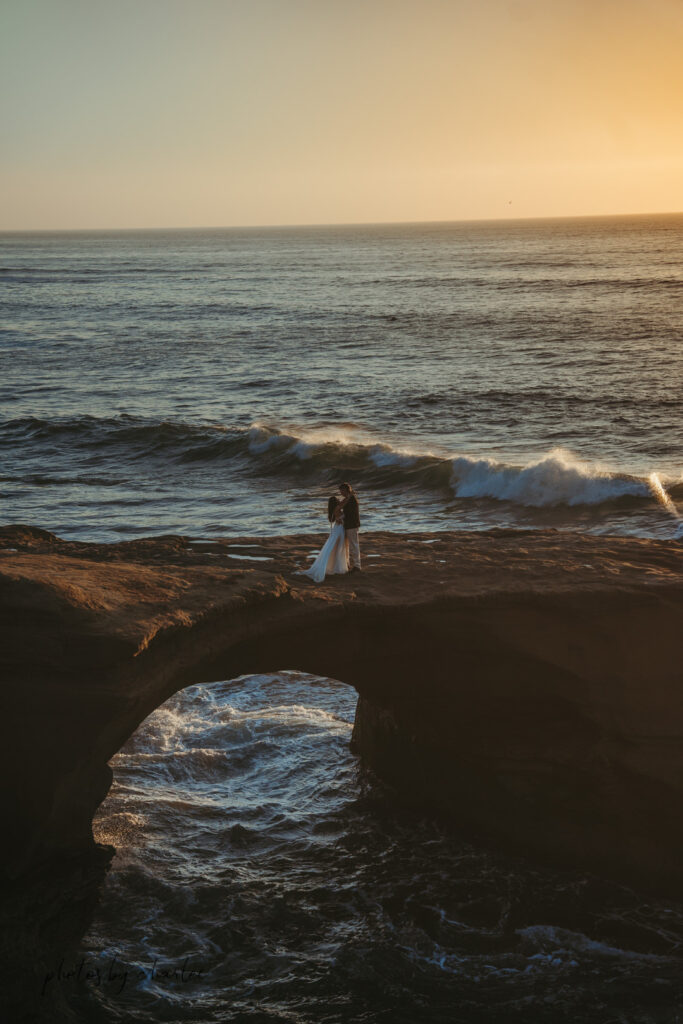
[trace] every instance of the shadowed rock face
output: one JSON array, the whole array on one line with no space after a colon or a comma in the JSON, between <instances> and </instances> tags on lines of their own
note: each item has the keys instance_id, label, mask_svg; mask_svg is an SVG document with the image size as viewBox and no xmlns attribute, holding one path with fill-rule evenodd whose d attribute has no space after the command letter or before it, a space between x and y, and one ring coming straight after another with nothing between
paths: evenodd
<instances>
[{"instance_id":1,"label":"shadowed rock face","mask_svg":"<svg viewBox=\"0 0 683 1024\"><path fill-rule=\"evenodd\" d=\"M1 855L4 878L18 878L59 857L93 850L91 819L111 784L108 762L147 714L185 684L292 668L344 680L360 693L353 740L357 752L409 799L446 811L474 833L530 854L680 890L683 878L681 804L683 785L683 575L680 543L593 537L556 531L363 535L364 571L315 585L293 572L321 542L312 536L194 543L176 536L111 545L68 543L28 526L0 529L0 593L4 778L8 784Z\"/></svg>"}]
</instances>

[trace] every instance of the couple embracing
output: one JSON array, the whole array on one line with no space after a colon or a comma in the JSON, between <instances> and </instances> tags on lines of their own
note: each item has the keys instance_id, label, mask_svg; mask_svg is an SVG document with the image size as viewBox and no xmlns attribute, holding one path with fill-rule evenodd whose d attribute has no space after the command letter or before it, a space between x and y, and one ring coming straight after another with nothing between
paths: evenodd
<instances>
[{"instance_id":1,"label":"couple embracing","mask_svg":"<svg viewBox=\"0 0 683 1024\"><path fill-rule=\"evenodd\" d=\"M328 503L328 518L331 525L329 537L313 563L304 573L316 582L322 582L326 575L344 573L351 571L360 571L361 567L358 533L360 524L359 513L359 506L356 494L348 483L342 483L339 487L340 495L331 496Z\"/></svg>"}]
</instances>

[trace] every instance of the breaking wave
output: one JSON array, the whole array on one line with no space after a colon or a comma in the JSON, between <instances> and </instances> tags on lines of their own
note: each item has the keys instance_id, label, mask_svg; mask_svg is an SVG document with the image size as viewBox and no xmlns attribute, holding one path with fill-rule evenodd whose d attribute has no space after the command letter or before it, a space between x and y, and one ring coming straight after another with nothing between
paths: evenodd
<instances>
[{"instance_id":1,"label":"breaking wave","mask_svg":"<svg viewBox=\"0 0 683 1024\"><path fill-rule=\"evenodd\" d=\"M554 449L542 458L523 467L510 466L487 459L476 460L457 458L453 460L455 494L462 498L490 498L533 507L595 505L627 498L650 499L649 483L634 476L610 472L580 461L564 449Z\"/></svg>"},{"instance_id":2,"label":"breaking wave","mask_svg":"<svg viewBox=\"0 0 683 1024\"><path fill-rule=\"evenodd\" d=\"M130 416L103 418L87 416L61 420L30 418L8 421L0 425L0 448L24 444L57 452L78 462L79 453L86 453L91 463L96 450L98 464L115 480L123 465L145 461L173 464L206 462L229 463L245 476L281 476L334 485L346 476L360 487L412 489L445 494L449 500L493 500L534 508L593 506L617 502L658 503L675 517L679 515L675 502L683 501L683 478L669 479L653 471L647 478L582 461L566 449L555 448L526 465L516 465L491 458L413 449L375 439L356 423L322 425L315 429L277 426L256 422L246 426L228 426L218 423L157 422ZM28 473L24 482L48 485L64 479L57 475L38 480ZM90 483L108 483L107 475L87 477Z\"/></svg>"},{"instance_id":3,"label":"breaking wave","mask_svg":"<svg viewBox=\"0 0 683 1024\"><path fill-rule=\"evenodd\" d=\"M648 478L617 472L582 461L565 449L555 448L539 459L522 466L509 464L488 458L421 452L366 439L360 440L353 429L338 430L328 429L292 433L261 424L253 424L247 435L250 452L257 457L270 457L282 464L311 462L321 471L346 469L360 480L374 483L398 483L431 489L448 487L458 499L492 499L533 507L596 505L628 499L658 501L675 514L674 498L683 499L683 479L669 481L654 473Z\"/></svg>"}]
</instances>

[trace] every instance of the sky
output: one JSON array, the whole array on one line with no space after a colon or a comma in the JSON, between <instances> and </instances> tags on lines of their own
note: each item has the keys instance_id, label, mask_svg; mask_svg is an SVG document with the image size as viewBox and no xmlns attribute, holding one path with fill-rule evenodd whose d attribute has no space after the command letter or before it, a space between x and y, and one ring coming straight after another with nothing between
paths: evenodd
<instances>
[{"instance_id":1,"label":"sky","mask_svg":"<svg viewBox=\"0 0 683 1024\"><path fill-rule=\"evenodd\" d=\"M171 227L360 223L683 211L683 0L0 0L0 230Z\"/></svg>"}]
</instances>

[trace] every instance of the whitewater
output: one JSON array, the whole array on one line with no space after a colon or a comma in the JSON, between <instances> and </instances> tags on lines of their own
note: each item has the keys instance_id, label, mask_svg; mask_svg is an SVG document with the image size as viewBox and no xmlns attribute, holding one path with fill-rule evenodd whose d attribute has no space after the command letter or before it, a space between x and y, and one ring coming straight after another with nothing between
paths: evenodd
<instances>
[{"instance_id":1,"label":"whitewater","mask_svg":"<svg viewBox=\"0 0 683 1024\"><path fill-rule=\"evenodd\" d=\"M507 1024L607 1023L672 1024L683 997L679 954L683 933L683 907L574 871L554 871L471 844L451 825L399 806L379 780L364 770L348 749L357 694L346 684L293 671L188 687L149 716L112 762L116 781L95 822L97 839L118 847L98 911L77 955L106 980L113 950L132 982L65 984L63 990L78 1018L97 1024L245 1020L348 1022ZM154 973L153 964L173 969L184 963L202 975L189 984L170 983Z\"/></svg>"}]
</instances>

